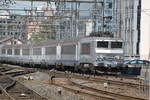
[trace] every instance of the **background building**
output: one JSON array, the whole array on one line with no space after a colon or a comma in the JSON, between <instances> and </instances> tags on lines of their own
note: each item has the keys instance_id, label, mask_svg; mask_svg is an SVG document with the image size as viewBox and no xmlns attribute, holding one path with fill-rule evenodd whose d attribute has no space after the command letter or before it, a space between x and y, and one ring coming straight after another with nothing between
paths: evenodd
<instances>
[{"instance_id":1,"label":"background building","mask_svg":"<svg viewBox=\"0 0 150 100\"><path fill-rule=\"evenodd\" d=\"M25 24L26 26L26 18L23 16L16 14L11 13L8 11L6 11L2 12L1 10L0 17L0 39L4 39L6 37L10 36L14 38L14 39L18 39L23 41L21 42L25 42L26 38L27 38L26 35L25 26L26 28Z\"/></svg>"},{"instance_id":2,"label":"background building","mask_svg":"<svg viewBox=\"0 0 150 100\"><path fill-rule=\"evenodd\" d=\"M81 0L76 0L78 1L70 2L60 2L56 3L56 7L57 13L56 11L56 16L62 16L62 18L58 19L58 23L60 24L60 31L57 32L57 37L58 39L62 39L70 37L83 37L89 35L89 36L94 34L91 33L98 34L103 34L103 32L109 32L113 34L113 36L116 36L117 32L117 29L113 26L115 25L116 27L118 19L117 21L117 16L118 16L116 11L117 9L117 1L115 0L87 0L89 1ZM88 26L92 26L91 29L86 30ZM91 31L89 34L89 30Z\"/></svg>"},{"instance_id":3,"label":"background building","mask_svg":"<svg viewBox=\"0 0 150 100\"><path fill-rule=\"evenodd\" d=\"M35 41L39 39L40 40L55 39L55 32L53 28L53 21L55 20L52 20L53 15L53 11L51 7L52 6L41 5L43 6L35 7L37 8L32 8L31 12L30 9L27 14L28 18L26 19L28 20L27 23L29 23L25 26L27 26L26 31L27 29L27 34L28 40L32 40Z\"/></svg>"},{"instance_id":4,"label":"background building","mask_svg":"<svg viewBox=\"0 0 150 100\"><path fill-rule=\"evenodd\" d=\"M120 12L118 16L119 19L118 24L118 36L120 36L124 39L125 43L124 49L125 55L128 59L129 56L129 58L138 57L139 55L139 51L140 35L140 21L141 15L140 17L141 5L141 0L119 0L120 2L120 7L116 9L120 10L118 11Z\"/></svg>"}]
</instances>

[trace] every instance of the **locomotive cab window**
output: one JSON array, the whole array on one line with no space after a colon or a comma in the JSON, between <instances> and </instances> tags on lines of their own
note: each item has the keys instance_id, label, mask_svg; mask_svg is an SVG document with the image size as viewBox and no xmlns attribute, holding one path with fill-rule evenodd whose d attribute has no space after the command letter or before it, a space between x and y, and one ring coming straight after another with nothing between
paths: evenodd
<instances>
[{"instance_id":1,"label":"locomotive cab window","mask_svg":"<svg viewBox=\"0 0 150 100\"><path fill-rule=\"evenodd\" d=\"M97 47L100 48L108 48L108 41L98 41L97 43Z\"/></svg>"},{"instance_id":2,"label":"locomotive cab window","mask_svg":"<svg viewBox=\"0 0 150 100\"><path fill-rule=\"evenodd\" d=\"M111 42L111 48L122 48L122 42Z\"/></svg>"}]
</instances>

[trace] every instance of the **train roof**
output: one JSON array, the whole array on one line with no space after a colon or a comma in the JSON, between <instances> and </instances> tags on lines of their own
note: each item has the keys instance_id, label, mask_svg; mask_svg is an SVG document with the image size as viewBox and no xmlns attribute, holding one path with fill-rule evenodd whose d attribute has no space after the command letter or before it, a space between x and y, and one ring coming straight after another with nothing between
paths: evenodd
<instances>
[{"instance_id":1,"label":"train roof","mask_svg":"<svg viewBox=\"0 0 150 100\"><path fill-rule=\"evenodd\" d=\"M60 44L60 45L64 43L67 44L74 44L78 43L79 39L82 43L82 41L124 41L121 39L114 38L104 37L85 37L81 38L70 38L66 39L62 40L64 39L60 40L49 40L36 43L26 44L21 44L7 45L2 46L5 48L14 48L12 47L19 48L23 48L38 47L44 46L55 45Z\"/></svg>"}]
</instances>

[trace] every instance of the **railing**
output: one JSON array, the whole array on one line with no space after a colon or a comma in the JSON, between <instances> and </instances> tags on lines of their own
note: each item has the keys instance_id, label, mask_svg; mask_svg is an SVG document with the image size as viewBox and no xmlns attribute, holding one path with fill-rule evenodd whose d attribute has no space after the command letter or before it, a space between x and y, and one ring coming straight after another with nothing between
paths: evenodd
<instances>
[{"instance_id":1,"label":"railing","mask_svg":"<svg viewBox=\"0 0 150 100\"><path fill-rule=\"evenodd\" d=\"M142 80L141 83L142 85L146 85L150 86L150 64L148 65L144 65L142 66L140 79ZM141 89L141 93L142 91L144 95L145 94L147 99L150 100L150 87L141 87L140 91Z\"/></svg>"}]
</instances>

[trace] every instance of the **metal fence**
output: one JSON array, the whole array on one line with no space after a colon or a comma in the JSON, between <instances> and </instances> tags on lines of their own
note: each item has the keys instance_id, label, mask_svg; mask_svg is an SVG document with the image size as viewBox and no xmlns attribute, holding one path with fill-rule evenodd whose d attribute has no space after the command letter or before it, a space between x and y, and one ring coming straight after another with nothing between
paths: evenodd
<instances>
[{"instance_id":1,"label":"metal fence","mask_svg":"<svg viewBox=\"0 0 150 100\"><path fill-rule=\"evenodd\" d=\"M148 100L150 100L150 65L143 65L142 67L140 79L141 79L140 84L140 93L141 91L144 95L145 93L145 95L147 99Z\"/></svg>"}]
</instances>

